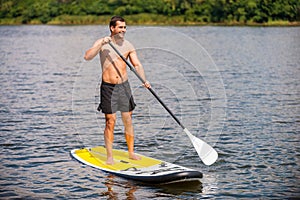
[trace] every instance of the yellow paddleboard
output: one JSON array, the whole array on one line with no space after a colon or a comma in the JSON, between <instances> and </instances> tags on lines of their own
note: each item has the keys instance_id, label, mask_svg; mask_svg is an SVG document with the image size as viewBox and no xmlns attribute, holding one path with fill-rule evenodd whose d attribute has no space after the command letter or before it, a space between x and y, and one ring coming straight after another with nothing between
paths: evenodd
<instances>
[{"instance_id":1,"label":"yellow paddleboard","mask_svg":"<svg viewBox=\"0 0 300 200\"><path fill-rule=\"evenodd\" d=\"M106 165L106 151L105 147L97 146L97 147L77 149L72 150L71 154L74 158L83 163L96 168L116 175L125 178L143 182L148 183L168 183L172 182L193 181L198 180L202 177L202 173L198 171L188 168L159 160L138 154L141 158L141 160L133 160L128 158L128 152L121 150L113 150L114 160L114 165Z\"/></svg>"}]
</instances>

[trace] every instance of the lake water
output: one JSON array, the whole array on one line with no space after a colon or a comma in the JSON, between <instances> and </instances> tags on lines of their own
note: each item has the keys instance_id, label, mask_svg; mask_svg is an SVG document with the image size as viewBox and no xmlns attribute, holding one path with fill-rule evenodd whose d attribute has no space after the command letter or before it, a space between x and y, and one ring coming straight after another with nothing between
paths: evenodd
<instances>
[{"instance_id":1,"label":"lake water","mask_svg":"<svg viewBox=\"0 0 300 200\"><path fill-rule=\"evenodd\" d=\"M273 27L128 27L127 38L136 46L138 54L154 90L194 135L208 142L219 152L219 158L215 164L207 167L202 163L186 135L148 91L144 89L134 75L130 74L130 81L137 106L134 115L134 123L136 139L136 152L199 170L205 175L200 183L168 186L144 185L114 176L84 165L71 158L70 150L87 146L103 145L103 134L104 126L103 115L95 110L99 100L100 69L98 58L89 62L83 61L83 54L97 38L109 34L107 26L0 26L0 33L0 75L1 91L0 104L1 156L0 199L148 199L152 198L159 199L269 199L300 198L300 139L299 134L300 108L300 27L281 28ZM126 149L120 119L115 128L114 148Z\"/></svg>"}]
</instances>

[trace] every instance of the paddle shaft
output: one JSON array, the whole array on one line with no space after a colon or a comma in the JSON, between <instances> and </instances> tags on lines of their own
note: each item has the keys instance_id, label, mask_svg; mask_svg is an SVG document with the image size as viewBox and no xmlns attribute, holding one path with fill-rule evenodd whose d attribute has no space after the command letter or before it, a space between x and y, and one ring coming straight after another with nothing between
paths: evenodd
<instances>
[{"instance_id":1,"label":"paddle shaft","mask_svg":"<svg viewBox=\"0 0 300 200\"><path fill-rule=\"evenodd\" d=\"M210 165L214 163L217 159L218 157L218 153L209 145L200 139L192 135L172 112L164 103L153 90L152 88L147 88L168 112L174 119L183 129L184 131L188 136L199 156L202 161L203 161L205 165ZM140 80L144 85L146 82L137 72L136 70L123 56L114 46L110 41L109 44L127 65L130 69Z\"/></svg>"},{"instance_id":2,"label":"paddle shaft","mask_svg":"<svg viewBox=\"0 0 300 200\"><path fill-rule=\"evenodd\" d=\"M127 65L130 69L138 78L144 85L146 81L139 75L135 69L131 64L131 63L127 61L121 53L115 47L110 41L109 44L114 50L122 59ZM159 97L152 88L147 88L160 103L168 112L174 119L182 128L183 129L185 129L184 125L179 121L179 120L166 105Z\"/></svg>"}]
</instances>

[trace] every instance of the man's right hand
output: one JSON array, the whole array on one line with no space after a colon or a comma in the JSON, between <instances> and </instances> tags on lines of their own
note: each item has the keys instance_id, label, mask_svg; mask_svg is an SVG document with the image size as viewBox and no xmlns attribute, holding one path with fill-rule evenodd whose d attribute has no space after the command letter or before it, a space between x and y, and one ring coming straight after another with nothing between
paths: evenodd
<instances>
[{"instance_id":1,"label":"man's right hand","mask_svg":"<svg viewBox=\"0 0 300 200\"><path fill-rule=\"evenodd\" d=\"M104 45L110 42L111 41L111 37L107 36L107 37L102 38L102 45Z\"/></svg>"},{"instance_id":2,"label":"man's right hand","mask_svg":"<svg viewBox=\"0 0 300 200\"><path fill-rule=\"evenodd\" d=\"M110 42L111 41L111 37L105 37L98 39L91 48L86 51L84 58L86 60L90 60L94 58L99 52L103 45L104 45Z\"/></svg>"}]
</instances>

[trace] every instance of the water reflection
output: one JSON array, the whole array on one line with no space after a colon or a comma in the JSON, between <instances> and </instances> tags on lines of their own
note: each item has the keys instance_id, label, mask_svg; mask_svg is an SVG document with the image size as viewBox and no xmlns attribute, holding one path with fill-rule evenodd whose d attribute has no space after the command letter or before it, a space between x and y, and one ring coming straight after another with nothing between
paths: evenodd
<instances>
[{"instance_id":1,"label":"water reflection","mask_svg":"<svg viewBox=\"0 0 300 200\"><path fill-rule=\"evenodd\" d=\"M197 180L190 181L186 182L181 182L165 184L151 184L124 180L119 178L114 175L108 175L105 179L104 184L106 187L105 191L101 192L101 196L111 200L120 199L124 199L124 197L128 200L139 199L138 196L141 191L138 186L147 188L150 190L156 190L156 193L153 193L154 196L148 198L155 198L163 196L166 197L174 197L180 195L184 195L188 194L192 196L196 196L203 193L203 186L201 181Z\"/></svg>"},{"instance_id":2,"label":"water reflection","mask_svg":"<svg viewBox=\"0 0 300 200\"><path fill-rule=\"evenodd\" d=\"M158 186L161 188L161 192L174 195L180 195L186 193L191 193L192 196L193 192L195 194L201 194L203 189L202 182L195 180L196 181L181 182L169 184L162 185Z\"/></svg>"},{"instance_id":3,"label":"water reflection","mask_svg":"<svg viewBox=\"0 0 300 200\"><path fill-rule=\"evenodd\" d=\"M120 199L120 197L124 198L124 194L123 193L119 193L114 190L114 187L121 187L126 189L125 195L127 200L131 200L136 199L134 193L137 189L137 186L132 183L128 181L124 183L121 183L115 180L115 176L113 175L109 175L105 178L105 182L104 183L107 188L107 191L101 193L101 196L106 196L108 200L109 199L112 200L116 199ZM117 191L119 191L118 189Z\"/></svg>"}]
</instances>

